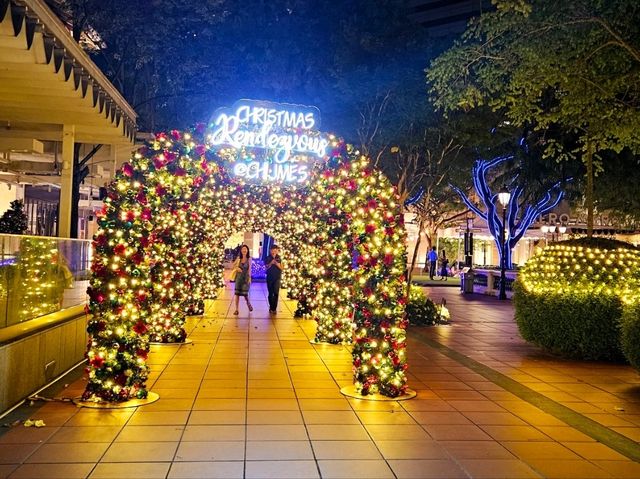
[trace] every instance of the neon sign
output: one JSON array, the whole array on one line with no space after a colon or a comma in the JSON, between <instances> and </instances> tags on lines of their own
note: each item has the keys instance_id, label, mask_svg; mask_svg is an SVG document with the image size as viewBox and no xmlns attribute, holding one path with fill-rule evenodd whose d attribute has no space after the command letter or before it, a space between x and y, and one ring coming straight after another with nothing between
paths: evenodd
<instances>
[{"instance_id":1,"label":"neon sign","mask_svg":"<svg viewBox=\"0 0 640 479\"><path fill-rule=\"evenodd\" d=\"M233 172L234 176L244 178L248 180L258 180L266 182L296 182L301 183L307 180L309 173L307 164L283 163L284 164L276 163L251 161L249 162L238 162L233 165Z\"/></svg>"},{"instance_id":2,"label":"neon sign","mask_svg":"<svg viewBox=\"0 0 640 479\"><path fill-rule=\"evenodd\" d=\"M305 182L309 175L310 164L324 158L330 143L329 139L317 131L320 121L319 109L313 107L248 100L240 100L230 108L218 109L210 125L209 142L215 146L228 146L238 151L249 150L255 154L238 155L225 168L236 177L243 178L249 181L272 182Z\"/></svg>"}]
</instances>

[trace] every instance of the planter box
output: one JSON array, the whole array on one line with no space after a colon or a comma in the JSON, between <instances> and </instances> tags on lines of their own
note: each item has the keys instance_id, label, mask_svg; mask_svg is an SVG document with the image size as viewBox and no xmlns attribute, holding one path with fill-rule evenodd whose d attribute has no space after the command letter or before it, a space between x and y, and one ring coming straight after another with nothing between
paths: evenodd
<instances>
[{"instance_id":1,"label":"planter box","mask_svg":"<svg viewBox=\"0 0 640 479\"><path fill-rule=\"evenodd\" d=\"M4 411L30 395L59 375L83 360L87 342L87 318L82 305L70 308L29 321L11 326L0 330L0 412Z\"/></svg>"}]
</instances>

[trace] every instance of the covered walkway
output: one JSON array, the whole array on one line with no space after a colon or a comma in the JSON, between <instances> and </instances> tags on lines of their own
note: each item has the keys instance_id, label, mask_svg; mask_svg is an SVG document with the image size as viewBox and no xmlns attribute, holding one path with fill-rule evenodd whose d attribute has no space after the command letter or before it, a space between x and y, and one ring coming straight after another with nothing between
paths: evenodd
<instances>
[{"instance_id":1,"label":"covered walkway","mask_svg":"<svg viewBox=\"0 0 640 479\"><path fill-rule=\"evenodd\" d=\"M98 188L105 181L112 178L124 159L128 159L135 139L137 114L84 50L73 38L69 30L51 10L45 0L0 0L0 164L0 184L30 185L60 188L57 222L58 237L71 237L76 228L72 223L72 203L79 200L80 185L86 177L95 177ZM109 156L99 161L96 154L104 144L108 146ZM84 195L93 195L93 188L83 188Z\"/></svg>"},{"instance_id":2,"label":"covered walkway","mask_svg":"<svg viewBox=\"0 0 640 479\"><path fill-rule=\"evenodd\" d=\"M53 402L25 408L22 413L47 425L41 428L17 426L0 432L0 478L319 478L587 478L640 478L640 465L617 451L585 434L584 423L570 425L546 404L533 405L540 399L523 393L503 378L546 395L554 404L569 404L579 417L596 420L606 429L636 440L640 415L637 374L627 366L595 365L554 360L522 342L513 327L511 305L480 297L462 298L451 288L431 292L436 299L447 293L454 325L411 330L409 356L411 388L418 390L418 398L403 402L372 402L343 398L338 389L351 383L350 354L343 346L311 345L315 323L293 319L294 302L286 302L277 318L269 317L264 284L253 284L254 313L232 316L230 289L218 300L208 303L206 315L190 321L191 345L154 347L150 357L152 390L162 395L157 403L135 409L105 411L80 409L68 403ZM79 379L60 394L64 396L79 395L85 385ZM614 435L604 439L619 449L624 449Z\"/></svg>"}]
</instances>

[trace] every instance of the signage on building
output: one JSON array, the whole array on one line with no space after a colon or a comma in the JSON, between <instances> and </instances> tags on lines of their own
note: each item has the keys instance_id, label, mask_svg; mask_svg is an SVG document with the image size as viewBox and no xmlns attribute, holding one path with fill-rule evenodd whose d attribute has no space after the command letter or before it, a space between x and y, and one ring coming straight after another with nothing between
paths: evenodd
<instances>
[{"instance_id":1,"label":"signage on building","mask_svg":"<svg viewBox=\"0 0 640 479\"><path fill-rule=\"evenodd\" d=\"M586 212L582 212L577 214L567 213L558 213L552 212L538 218L535 226L539 227L542 225L563 225L572 228L587 228L587 219ZM599 228L628 229L633 230L637 229L638 225L631 221L626 221L622 218L604 213L594 215L594 226Z\"/></svg>"},{"instance_id":2,"label":"signage on building","mask_svg":"<svg viewBox=\"0 0 640 479\"><path fill-rule=\"evenodd\" d=\"M319 110L314 107L249 100L240 100L231 107L217 110L210 124L209 142L213 145L222 147L220 153L225 160L224 169L232 176L253 182L273 182L302 183L306 181L315 162L322 161L326 155L330 140L328 136L319 132L320 116Z\"/></svg>"}]
</instances>

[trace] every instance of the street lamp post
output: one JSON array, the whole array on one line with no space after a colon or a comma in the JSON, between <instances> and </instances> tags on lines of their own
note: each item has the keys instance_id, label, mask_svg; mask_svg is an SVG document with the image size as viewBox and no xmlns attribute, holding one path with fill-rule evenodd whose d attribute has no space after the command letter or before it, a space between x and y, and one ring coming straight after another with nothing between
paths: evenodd
<instances>
[{"instance_id":1,"label":"street lamp post","mask_svg":"<svg viewBox=\"0 0 640 479\"><path fill-rule=\"evenodd\" d=\"M503 208L502 223L502 235L501 242L502 246L501 263L501 278L499 294L499 300L506 300L506 255L508 246L507 242L506 227L507 229L506 220L506 213L507 207L511 198L511 194L507 188L504 185L498 194L498 199Z\"/></svg>"},{"instance_id":2,"label":"street lamp post","mask_svg":"<svg viewBox=\"0 0 640 479\"><path fill-rule=\"evenodd\" d=\"M474 217L472 212L468 211L466 215L466 230L464 239L465 253L465 261L464 265L467 267L472 267L473 263L473 219Z\"/></svg>"}]
</instances>

